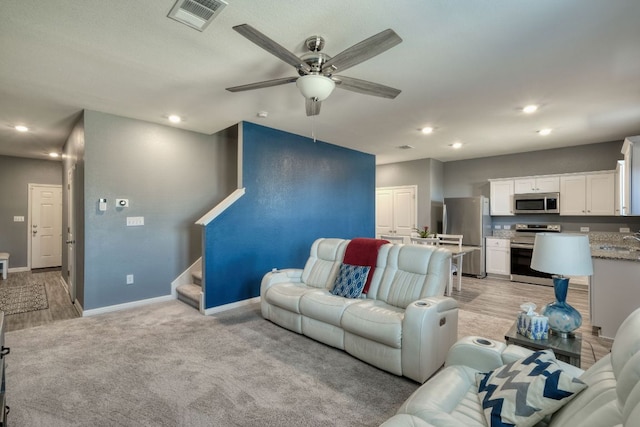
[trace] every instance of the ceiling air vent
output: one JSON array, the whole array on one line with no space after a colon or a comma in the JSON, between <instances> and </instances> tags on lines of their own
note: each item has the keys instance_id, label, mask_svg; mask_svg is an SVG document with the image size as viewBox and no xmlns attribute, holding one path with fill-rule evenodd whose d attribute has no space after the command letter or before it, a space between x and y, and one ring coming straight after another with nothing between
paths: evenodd
<instances>
[{"instance_id":1,"label":"ceiling air vent","mask_svg":"<svg viewBox=\"0 0 640 427\"><path fill-rule=\"evenodd\" d=\"M228 3L222 0L178 0L168 15L168 17L173 19L199 31L203 31L210 23L222 10Z\"/></svg>"},{"instance_id":2,"label":"ceiling air vent","mask_svg":"<svg viewBox=\"0 0 640 427\"><path fill-rule=\"evenodd\" d=\"M397 146L398 149L406 150L409 149L413 149L414 147L410 145L400 145L402 146Z\"/></svg>"}]
</instances>

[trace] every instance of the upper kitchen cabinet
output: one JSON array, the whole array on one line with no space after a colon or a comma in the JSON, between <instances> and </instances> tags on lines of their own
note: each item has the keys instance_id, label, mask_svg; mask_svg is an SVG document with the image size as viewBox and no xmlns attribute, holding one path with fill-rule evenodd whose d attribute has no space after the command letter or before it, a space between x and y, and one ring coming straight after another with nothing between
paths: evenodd
<instances>
[{"instance_id":1,"label":"upper kitchen cabinet","mask_svg":"<svg viewBox=\"0 0 640 427\"><path fill-rule=\"evenodd\" d=\"M621 215L640 215L640 136L627 137L623 143L622 152L624 156L622 176L622 182L620 186L620 193L622 208Z\"/></svg>"},{"instance_id":2,"label":"upper kitchen cabinet","mask_svg":"<svg viewBox=\"0 0 640 427\"><path fill-rule=\"evenodd\" d=\"M614 215L614 211L615 199L614 195L615 183L615 173L611 171L597 173L569 175L560 177L560 215L570 215L574 216L587 215L610 216Z\"/></svg>"},{"instance_id":3,"label":"upper kitchen cabinet","mask_svg":"<svg viewBox=\"0 0 640 427\"><path fill-rule=\"evenodd\" d=\"M509 179L507 180L490 180L490 215L495 216L509 216L514 215L513 207L514 185L514 179Z\"/></svg>"},{"instance_id":4,"label":"upper kitchen cabinet","mask_svg":"<svg viewBox=\"0 0 640 427\"><path fill-rule=\"evenodd\" d=\"M560 191L560 180L559 176L543 176L539 177L520 178L514 180L514 190L515 194L540 193L552 193Z\"/></svg>"}]
</instances>

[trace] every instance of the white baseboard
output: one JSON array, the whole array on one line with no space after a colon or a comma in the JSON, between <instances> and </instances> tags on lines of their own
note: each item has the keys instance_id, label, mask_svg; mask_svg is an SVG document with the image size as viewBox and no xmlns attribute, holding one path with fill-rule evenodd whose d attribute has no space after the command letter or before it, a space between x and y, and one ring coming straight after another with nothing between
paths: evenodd
<instances>
[{"instance_id":1,"label":"white baseboard","mask_svg":"<svg viewBox=\"0 0 640 427\"><path fill-rule=\"evenodd\" d=\"M204 315L211 315L226 311L232 309L252 304L260 301L262 297L255 297L249 299L227 304L220 306L214 307L204 310Z\"/></svg>"},{"instance_id":2,"label":"white baseboard","mask_svg":"<svg viewBox=\"0 0 640 427\"><path fill-rule=\"evenodd\" d=\"M164 296L152 298L136 301L93 309L87 310L82 311L82 317L88 317L96 315L101 314L118 311L131 308L143 306L145 305L169 301L176 299L171 295Z\"/></svg>"},{"instance_id":3,"label":"white baseboard","mask_svg":"<svg viewBox=\"0 0 640 427\"><path fill-rule=\"evenodd\" d=\"M11 268L11 266L7 271L8 273L27 272L32 270L28 267L17 267Z\"/></svg>"}]
</instances>

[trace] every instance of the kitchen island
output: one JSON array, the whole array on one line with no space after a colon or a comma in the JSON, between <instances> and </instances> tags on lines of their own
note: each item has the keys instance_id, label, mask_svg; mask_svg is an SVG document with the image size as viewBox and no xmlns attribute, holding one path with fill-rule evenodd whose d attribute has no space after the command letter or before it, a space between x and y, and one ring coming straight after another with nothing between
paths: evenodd
<instances>
[{"instance_id":1,"label":"kitchen island","mask_svg":"<svg viewBox=\"0 0 640 427\"><path fill-rule=\"evenodd\" d=\"M593 326L601 328L599 333L601 337L613 339L622 321L632 312L640 306L640 249L635 247L600 244L592 244L593 269L595 274L591 277L590 292L590 319Z\"/></svg>"}]
</instances>

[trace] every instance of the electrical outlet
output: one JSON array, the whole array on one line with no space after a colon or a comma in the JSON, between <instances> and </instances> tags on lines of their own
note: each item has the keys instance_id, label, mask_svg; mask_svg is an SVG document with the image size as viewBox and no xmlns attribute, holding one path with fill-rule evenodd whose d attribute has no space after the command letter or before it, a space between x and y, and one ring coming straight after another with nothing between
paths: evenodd
<instances>
[{"instance_id":1,"label":"electrical outlet","mask_svg":"<svg viewBox=\"0 0 640 427\"><path fill-rule=\"evenodd\" d=\"M494 225L494 229L498 230L502 229L502 226L500 225Z\"/></svg>"},{"instance_id":2,"label":"electrical outlet","mask_svg":"<svg viewBox=\"0 0 640 427\"><path fill-rule=\"evenodd\" d=\"M588 232L590 231L590 227L580 227L580 232Z\"/></svg>"},{"instance_id":3,"label":"electrical outlet","mask_svg":"<svg viewBox=\"0 0 640 427\"><path fill-rule=\"evenodd\" d=\"M126 284L130 285L133 284L134 284L134 275L132 274L128 274L126 277Z\"/></svg>"},{"instance_id":4,"label":"electrical outlet","mask_svg":"<svg viewBox=\"0 0 640 427\"><path fill-rule=\"evenodd\" d=\"M630 233L630 228L626 227L620 227L619 232L622 233Z\"/></svg>"},{"instance_id":5,"label":"electrical outlet","mask_svg":"<svg viewBox=\"0 0 640 427\"><path fill-rule=\"evenodd\" d=\"M505 225L504 224L503 229L507 230L511 229L511 225Z\"/></svg>"}]
</instances>

